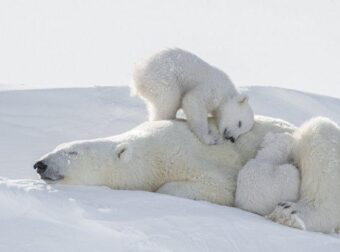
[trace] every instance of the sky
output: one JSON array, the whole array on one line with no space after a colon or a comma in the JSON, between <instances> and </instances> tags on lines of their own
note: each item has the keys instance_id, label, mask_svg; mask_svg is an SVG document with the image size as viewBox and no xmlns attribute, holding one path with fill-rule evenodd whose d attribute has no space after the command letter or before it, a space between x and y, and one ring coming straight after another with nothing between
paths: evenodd
<instances>
[{"instance_id":1,"label":"sky","mask_svg":"<svg viewBox=\"0 0 340 252\"><path fill-rule=\"evenodd\" d=\"M165 48L178 47L191 51L210 63L225 71L237 86L247 86L254 85L275 86L340 97L340 0L223 0L219 1L209 0L91 0L0 0L0 87L15 88L22 86L31 88L76 87L97 85L116 86L129 85L130 73L134 63L144 57Z\"/></svg>"}]
</instances>

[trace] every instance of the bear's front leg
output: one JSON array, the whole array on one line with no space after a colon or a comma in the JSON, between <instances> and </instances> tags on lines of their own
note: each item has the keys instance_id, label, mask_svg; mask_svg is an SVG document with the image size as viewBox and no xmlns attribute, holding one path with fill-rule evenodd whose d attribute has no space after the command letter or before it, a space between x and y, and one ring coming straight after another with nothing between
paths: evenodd
<instances>
[{"instance_id":1,"label":"bear's front leg","mask_svg":"<svg viewBox=\"0 0 340 252\"><path fill-rule=\"evenodd\" d=\"M159 188L156 192L159 193L171 195L196 200L202 200L207 201L218 204L225 205L230 205L232 204L231 200L229 203L228 199L233 199L233 196L224 188L214 185L207 185L203 183L198 182L182 181L177 182L170 182L165 184Z\"/></svg>"}]
</instances>

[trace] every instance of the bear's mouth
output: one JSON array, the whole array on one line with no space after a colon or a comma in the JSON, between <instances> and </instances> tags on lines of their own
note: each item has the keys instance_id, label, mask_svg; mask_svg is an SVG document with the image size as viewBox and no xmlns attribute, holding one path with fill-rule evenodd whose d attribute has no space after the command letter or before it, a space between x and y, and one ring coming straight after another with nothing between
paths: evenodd
<instances>
[{"instance_id":1,"label":"bear's mouth","mask_svg":"<svg viewBox=\"0 0 340 252\"><path fill-rule=\"evenodd\" d=\"M64 179L64 176L60 175L51 176L45 175L40 175L40 178L43 180L51 182L60 180Z\"/></svg>"}]
</instances>

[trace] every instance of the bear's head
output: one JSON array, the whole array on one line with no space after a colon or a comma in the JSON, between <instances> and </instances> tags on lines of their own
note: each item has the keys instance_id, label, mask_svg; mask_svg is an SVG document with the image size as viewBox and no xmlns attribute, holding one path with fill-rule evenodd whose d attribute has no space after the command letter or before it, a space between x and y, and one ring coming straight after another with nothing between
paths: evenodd
<instances>
[{"instance_id":1,"label":"bear's head","mask_svg":"<svg viewBox=\"0 0 340 252\"><path fill-rule=\"evenodd\" d=\"M240 96L233 97L224 101L221 105L219 109L216 113L217 120L218 124L218 128L220 133L226 140L230 140L233 142L241 135L251 130L254 123L254 114L252 109L248 101L249 99L247 95L238 95Z\"/></svg>"},{"instance_id":2,"label":"bear's head","mask_svg":"<svg viewBox=\"0 0 340 252\"><path fill-rule=\"evenodd\" d=\"M59 181L62 183L73 184L96 185L104 185L111 186L113 180L119 180L121 175L121 183L125 183L122 173L130 173L133 177L138 171L140 164L138 157L133 157L133 148L134 144L130 141L120 137L71 142L57 146L53 151L40 158L33 166L42 179L50 181ZM118 187L120 183L115 183Z\"/></svg>"}]
</instances>

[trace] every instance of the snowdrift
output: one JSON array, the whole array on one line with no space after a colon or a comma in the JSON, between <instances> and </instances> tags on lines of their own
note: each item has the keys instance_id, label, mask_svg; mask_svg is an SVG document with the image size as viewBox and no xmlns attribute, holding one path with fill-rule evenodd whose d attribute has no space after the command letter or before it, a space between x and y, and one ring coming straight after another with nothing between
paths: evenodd
<instances>
[{"instance_id":1,"label":"snowdrift","mask_svg":"<svg viewBox=\"0 0 340 252\"><path fill-rule=\"evenodd\" d=\"M116 191L103 187L47 185L38 179L32 167L34 161L60 143L77 139L84 139L107 136L120 133L130 129L146 119L146 112L142 102L129 96L128 87L117 88L95 87L97 88L0 91L0 128L1 132L0 157L0 243L0 251L200 251L340 251L340 237L296 230L273 223L259 216L233 208L152 193L131 191ZM261 87L250 87L242 90L250 95L252 105L257 114L279 117L298 125L310 117L319 115L326 116L340 123L340 100L333 98L277 88Z\"/></svg>"}]
</instances>

